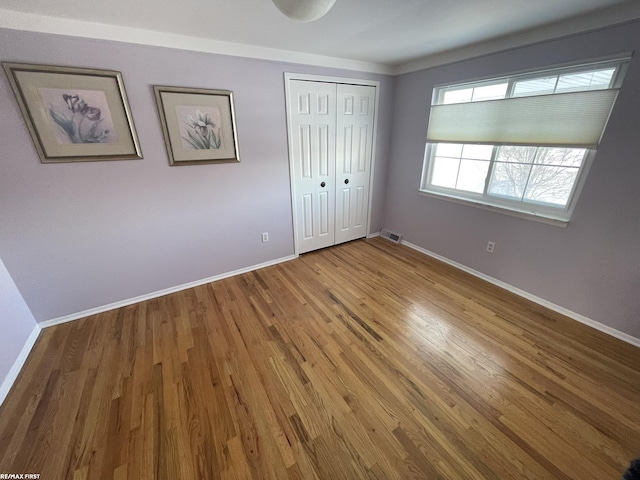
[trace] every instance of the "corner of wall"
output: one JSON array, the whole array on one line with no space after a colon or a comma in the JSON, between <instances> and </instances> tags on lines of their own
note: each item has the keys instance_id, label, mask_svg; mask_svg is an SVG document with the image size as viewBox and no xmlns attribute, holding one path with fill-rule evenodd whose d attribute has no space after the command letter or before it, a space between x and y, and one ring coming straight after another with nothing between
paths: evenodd
<instances>
[{"instance_id":1,"label":"corner of wall","mask_svg":"<svg viewBox=\"0 0 640 480\"><path fill-rule=\"evenodd\" d=\"M4 264L0 258L0 327L3 333L0 343L0 348L2 352L0 359L0 405L4 401L10 389L15 381L39 335L41 329L36 321Z\"/></svg>"},{"instance_id":2,"label":"corner of wall","mask_svg":"<svg viewBox=\"0 0 640 480\"><path fill-rule=\"evenodd\" d=\"M16 380L40 334L41 330L40 326L36 323L33 328L17 357L0 385L0 405L2 405Z\"/></svg>"}]
</instances>

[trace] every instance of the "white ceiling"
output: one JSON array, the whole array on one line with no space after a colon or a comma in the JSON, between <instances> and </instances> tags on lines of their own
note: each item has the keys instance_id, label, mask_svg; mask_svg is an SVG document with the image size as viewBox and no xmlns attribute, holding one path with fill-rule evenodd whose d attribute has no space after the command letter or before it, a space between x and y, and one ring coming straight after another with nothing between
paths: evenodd
<instances>
[{"instance_id":1,"label":"white ceiling","mask_svg":"<svg viewBox=\"0 0 640 480\"><path fill-rule=\"evenodd\" d=\"M161 45L188 49L389 73L399 73L502 49L596 28L640 17L640 0L337 0L333 8L324 18L312 23L295 22L283 16L269 0L0 0L0 27Z\"/></svg>"}]
</instances>

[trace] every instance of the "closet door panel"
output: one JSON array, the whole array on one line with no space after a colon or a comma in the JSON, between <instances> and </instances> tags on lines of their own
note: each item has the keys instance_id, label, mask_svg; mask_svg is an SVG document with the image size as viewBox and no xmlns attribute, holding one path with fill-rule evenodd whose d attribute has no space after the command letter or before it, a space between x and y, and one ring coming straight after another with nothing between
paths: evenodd
<instances>
[{"instance_id":1,"label":"closet door panel","mask_svg":"<svg viewBox=\"0 0 640 480\"><path fill-rule=\"evenodd\" d=\"M335 244L335 189L336 143L336 84L293 80L289 83L289 109L291 157L293 164L292 168L297 242L300 254Z\"/></svg>"},{"instance_id":2,"label":"closet door panel","mask_svg":"<svg viewBox=\"0 0 640 480\"><path fill-rule=\"evenodd\" d=\"M337 84L336 164L336 221L335 244L366 237L366 227L370 190L375 98L375 87L343 84Z\"/></svg>"}]
</instances>

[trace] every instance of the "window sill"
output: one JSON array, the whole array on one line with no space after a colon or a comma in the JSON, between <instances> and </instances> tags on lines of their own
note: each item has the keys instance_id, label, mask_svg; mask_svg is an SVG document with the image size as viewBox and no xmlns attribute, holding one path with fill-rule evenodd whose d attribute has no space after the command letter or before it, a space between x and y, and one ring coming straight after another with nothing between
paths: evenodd
<instances>
[{"instance_id":1,"label":"window sill","mask_svg":"<svg viewBox=\"0 0 640 480\"><path fill-rule=\"evenodd\" d=\"M540 213L527 212L503 206L493 205L466 198L457 197L452 195L448 195L443 193L419 190L419 195L429 197L435 198L460 204L470 206L497 213L513 216L519 218L564 228L568 225L569 220Z\"/></svg>"}]
</instances>

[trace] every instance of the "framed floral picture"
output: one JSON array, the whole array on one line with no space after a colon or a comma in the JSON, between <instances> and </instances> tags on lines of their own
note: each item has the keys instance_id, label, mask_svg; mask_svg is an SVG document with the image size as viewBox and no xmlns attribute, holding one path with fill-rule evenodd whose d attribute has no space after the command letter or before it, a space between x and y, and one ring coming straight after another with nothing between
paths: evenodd
<instances>
[{"instance_id":1,"label":"framed floral picture","mask_svg":"<svg viewBox=\"0 0 640 480\"><path fill-rule=\"evenodd\" d=\"M116 71L80 68L3 62L3 66L41 160L44 163L131 159L141 159L142 155L125 91L121 73Z\"/></svg>"},{"instance_id":2,"label":"framed floral picture","mask_svg":"<svg viewBox=\"0 0 640 480\"><path fill-rule=\"evenodd\" d=\"M170 165L189 165L207 163L240 162L236 128L233 91L162 86L154 86L155 95Z\"/></svg>"}]
</instances>

